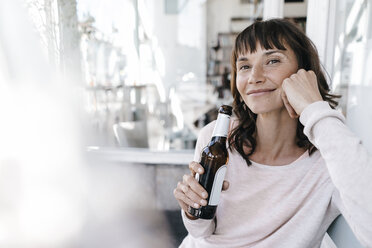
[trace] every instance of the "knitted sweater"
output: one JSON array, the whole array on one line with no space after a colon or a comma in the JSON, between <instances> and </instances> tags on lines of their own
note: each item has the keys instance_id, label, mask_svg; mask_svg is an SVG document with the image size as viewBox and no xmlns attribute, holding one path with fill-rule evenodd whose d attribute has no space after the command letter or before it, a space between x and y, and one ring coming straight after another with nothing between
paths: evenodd
<instances>
[{"instance_id":1,"label":"knitted sweater","mask_svg":"<svg viewBox=\"0 0 372 248\"><path fill-rule=\"evenodd\" d=\"M220 202L217 208L216 217L212 220L189 220L182 210L182 216L184 224L189 233L179 247L245 247L266 248L279 247L294 248L319 247L327 229L336 217L342 213L356 236L365 247L372 247L372 159L362 145L360 139L350 132L344 123L344 118L341 113L330 108L327 102L316 102L307 107L301 115L300 120L305 127L304 132L312 143L319 149L310 156L307 151L295 161L287 165L279 166L273 166L261 164L252 161L252 165L248 167L244 159L236 151L230 152L225 179L230 183L229 189L221 193ZM214 126L213 122L203 128L197 142L194 160L199 161L200 153L210 140Z\"/></svg>"}]
</instances>

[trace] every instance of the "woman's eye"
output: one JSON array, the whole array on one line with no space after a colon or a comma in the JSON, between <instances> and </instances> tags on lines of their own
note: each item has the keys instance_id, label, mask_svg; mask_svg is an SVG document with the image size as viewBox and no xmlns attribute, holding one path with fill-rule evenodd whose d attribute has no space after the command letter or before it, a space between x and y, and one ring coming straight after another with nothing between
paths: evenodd
<instances>
[{"instance_id":1,"label":"woman's eye","mask_svg":"<svg viewBox=\"0 0 372 248\"><path fill-rule=\"evenodd\" d=\"M277 59L273 59L269 61L268 64L273 64L278 63L281 61Z\"/></svg>"},{"instance_id":2,"label":"woman's eye","mask_svg":"<svg viewBox=\"0 0 372 248\"><path fill-rule=\"evenodd\" d=\"M250 68L248 65L242 65L240 68L240 70L246 70Z\"/></svg>"}]
</instances>

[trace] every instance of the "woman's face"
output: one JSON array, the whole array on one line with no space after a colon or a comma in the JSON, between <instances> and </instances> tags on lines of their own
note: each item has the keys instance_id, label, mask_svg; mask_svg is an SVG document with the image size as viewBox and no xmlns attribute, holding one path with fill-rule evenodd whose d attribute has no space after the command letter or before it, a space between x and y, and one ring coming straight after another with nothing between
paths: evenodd
<instances>
[{"instance_id":1,"label":"woman's face","mask_svg":"<svg viewBox=\"0 0 372 248\"><path fill-rule=\"evenodd\" d=\"M296 57L292 49L283 50L275 49L266 50L258 44L256 45L257 50L253 53L242 54L238 56L236 64L237 68L236 79L237 89L245 103L251 110L252 112L257 114L266 113L280 109L284 107L281 96L281 86L284 79L297 72L298 68L298 65Z\"/></svg>"}]
</instances>

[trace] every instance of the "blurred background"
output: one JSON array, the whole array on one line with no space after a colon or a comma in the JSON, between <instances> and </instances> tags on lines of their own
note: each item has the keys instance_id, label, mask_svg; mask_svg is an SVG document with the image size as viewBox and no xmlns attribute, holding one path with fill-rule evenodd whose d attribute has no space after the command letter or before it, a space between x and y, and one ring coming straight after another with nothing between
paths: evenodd
<instances>
[{"instance_id":1,"label":"blurred background","mask_svg":"<svg viewBox=\"0 0 372 248\"><path fill-rule=\"evenodd\" d=\"M180 211L172 192L177 183L188 170L199 130L216 117L218 106L231 103L230 82L230 55L236 35L254 21L275 17L283 17L291 20L307 33L317 46L324 68L328 72L330 85L334 93L342 95L339 108L346 116L349 127L361 137L368 150L372 152L372 100L372 71L367 69L372 66L372 0L144 0L1 0L0 5L0 111L1 115L0 144L0 247L177 247L186 234L180 218Z\"/></svg>"}]
</instances>

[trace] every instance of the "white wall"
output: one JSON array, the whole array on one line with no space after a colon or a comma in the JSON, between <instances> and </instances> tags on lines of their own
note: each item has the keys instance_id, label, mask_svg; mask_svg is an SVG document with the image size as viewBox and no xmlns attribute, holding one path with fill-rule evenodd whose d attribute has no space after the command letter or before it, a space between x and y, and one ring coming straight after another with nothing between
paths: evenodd
<instances>
[{"instance_id":1,"label":"white wall","mask_svg":"<svg viewBox=\"0 0 372 248\"><path fill-rule=\"evenodd\" d=\"M217 34L220 32L230 32L230 21L231 17L247 17L251 14L253 14L253 5L249 4L240 4L240 0L228 0L230 1L222 0L207 0L207 36L208 46L216 43L217 39Z\"/></svg>"},{"instance_id":2,"label":"white wall","mask_svg":"<svg viewBox=\"0 0 372 248\"><path fill-rule=\"evenodd\" d=\"M217 39L217 34L220 32L230 32L230 19L233 17L248 17L253 16L254 10L254 4L241 4L239 0L207 0L207 40L209 46L215 44ZM284 6L284 17L305 17L307 14L307 4L308 0L306 0L302 3L286 3ZM262 17L262 12L260 16Z\"/></svg>"},{"instance_id":3,"label":"white wall","mask_svg":"<svg viewBox=\"0 0 372 248\"><path fill-rule=\"evenodd\" d=\"M181 10L179 14L166 14L164 5L165 1L158 1L153 6L153 33L154 37L158 42L159 51L164 55L165 70L162 76L163 81L166 87L182 82L182 77L189 72L195 74L196 81L205 82L206 68L206 50L205 46L206 42L205 30L206 25L205 22L206 18L205 5L202 1L188 1L185 7Z\"/></svg>"}]
</instances>

